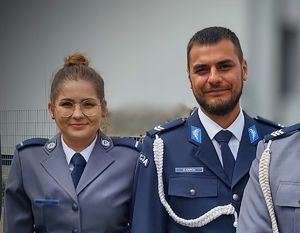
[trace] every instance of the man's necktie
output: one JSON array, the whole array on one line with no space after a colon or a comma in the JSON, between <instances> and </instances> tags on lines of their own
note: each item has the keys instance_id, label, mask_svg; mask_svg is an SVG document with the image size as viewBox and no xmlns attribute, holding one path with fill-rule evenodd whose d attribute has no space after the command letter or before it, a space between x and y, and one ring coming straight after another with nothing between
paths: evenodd
<instances>
[{"instance_id":1,"label":"man's necktie","mask_svg":"<svg viewBox=\"0 0 300 233\"><path fill-rule=\"evenodd\" d=\"M71 161L74 167L73 171L71 173L72 178L75 188L77 187L78 183L86 165L86 162L83 156L79 153L75 153L72 158Z\"/></svg>"},{"instance_id":2,"label":"man's necktie","mask_svg":"<svg viewBox=\"0 0 300 233\"><path fill-rule=\"evenodd\" d=\"M226 130L222 130L214 136L215 140L220 144L221 148L221 152L224 170L229 179L230 183L232 181L232 177L235 164L235 160L231 151L228 145L228 143L232 136L232 134L230 131Z\"/></svg>"}]
</instances>

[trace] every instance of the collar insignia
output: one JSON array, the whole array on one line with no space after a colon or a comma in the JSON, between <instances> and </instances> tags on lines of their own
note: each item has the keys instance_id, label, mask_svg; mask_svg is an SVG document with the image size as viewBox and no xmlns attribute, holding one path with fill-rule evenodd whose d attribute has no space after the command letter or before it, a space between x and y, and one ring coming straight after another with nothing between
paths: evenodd
<instances>
[{"instance_id":1,"label":"collar insignia","mask_svg":"<svg viewBox=\"0 0 300 233\"><path fill-rule=\"evenodd\" d=\"M258 133L255 125L252 126L248 128L248 133L251 144L252 143L258 140L259 139L259 135Z\"/></svg>"},{"instance_id":2,"label":"collar insignia","mask_svg":"<svg viewBox=\"0 0 300 233\"><path fill-rule=\"evenodd\" d=\"M56 147L56 143L54 142L49 142L46 147L48 151L51 151Z\"/></svg>"},{"instance_id":3,"label":"collar insignia","mask_svg":"<svg viewBox=\"0 0 300 233\"><path fill-rule=\"evenodd\" d=\"M197 127L193 126L191 126L191 135L190 135L192 140L198 143L201 143L202 142L202 138L201 129Z\"/></svg>"},{"instance_id":4,"label":"collar insignia","mask_svg":"<svg viewBox=\"0 0 300 233\"><path fill-rule=\"evenodd\" d=\"M103 139L102 137L101 142L102 146L106 148L108 148L110 145L110 141L106 139Z\"/></svg>"}]
</instances>

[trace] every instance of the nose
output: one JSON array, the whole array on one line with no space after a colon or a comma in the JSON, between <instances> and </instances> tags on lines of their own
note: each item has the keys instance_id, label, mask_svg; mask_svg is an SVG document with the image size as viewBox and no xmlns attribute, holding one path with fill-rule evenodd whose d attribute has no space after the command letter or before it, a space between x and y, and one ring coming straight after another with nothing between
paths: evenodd
<instances>
[{"instance_id":1,"label":"nose","mask_svg":"<svg viewBox=\"0 0 300 233\"><path fill-rule=\"evenodd\" d=\"M212 67L209 74L208 81L208 82L212 84L221 82L222 78L220 72L214 67Z\"/></svg>"},{"instance_id":2,"label":"nose","mask_svg":"<svg viewBox=\"0 0 300 233\"><path fill-rule=\"evenodd\" d=\"M74 111L72 116L75 118L79 118L84 116L83 115L80 105L81 104L75 104L74 107Z\"/></svg>"}]
</instances>

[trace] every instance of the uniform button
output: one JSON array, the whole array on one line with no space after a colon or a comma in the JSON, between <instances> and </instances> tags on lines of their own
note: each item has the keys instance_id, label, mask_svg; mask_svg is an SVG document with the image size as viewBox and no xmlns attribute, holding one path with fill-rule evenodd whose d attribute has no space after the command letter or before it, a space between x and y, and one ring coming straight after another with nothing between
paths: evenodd
<instances>
[{"instance_id":1,"label":"uniform button","mask_svg":"<svg viewBox=\"0 0 300 233\"><path fill-rule=\"evenodd\" d=\"M234 201L239 201L240 198L238 194L233 194L232 198L233 198Z\"/></svg>"},{"instance_id":2,"label":"uniform button","mask_svg":"<svg viewBox=\"0 0 300 233\"><path fill-rule=\"evenodd\" d=\"M78 233L79 232L78 229L74 228L72 231L72 233Z\"/></svg>"},{"instance_id":3,"label":"uniform button","mask_svg":"<svg viewBox=\"0 0 300 233\"><path fill-rule=\"evenodd\" d=\"M194 189L190 189L190 194L191 196L195 196L196 194L196 190Z\"/></svg>"},{"instance_id":4,"label":"uniform button","mask_svg":"<svg viewBox=\"0 0 300 233\"><path fill-rule=\"evenodd\" d=\"M73 203L72 206L72 210L77 211L78 209L78 205L75 203Z\"/></svg>"}]
</instances>

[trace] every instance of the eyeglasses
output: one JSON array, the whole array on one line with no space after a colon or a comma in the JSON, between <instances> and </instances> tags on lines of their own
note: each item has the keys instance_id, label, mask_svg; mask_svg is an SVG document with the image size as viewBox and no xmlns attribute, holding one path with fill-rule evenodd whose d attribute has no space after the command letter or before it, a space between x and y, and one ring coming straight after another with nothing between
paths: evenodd
<instances>
[{"instance_id":1,"label":"eyeglasses","mask_svg":"<svg viewBox=\"0 0 300 233\"><path fill-rule=\"evenodd\" d=\"M75 103L71 101L67 100L62 100L56 105L55 106L57 110L63 118L64 117L68 117L72 116L75 110L77 104L78 106L79 104L81 112L86 116L94 116L98 114L99 106L101 106L101 104L100 104L94 100L85 100L79 103Z\"/></svg>"}]
</instances>

